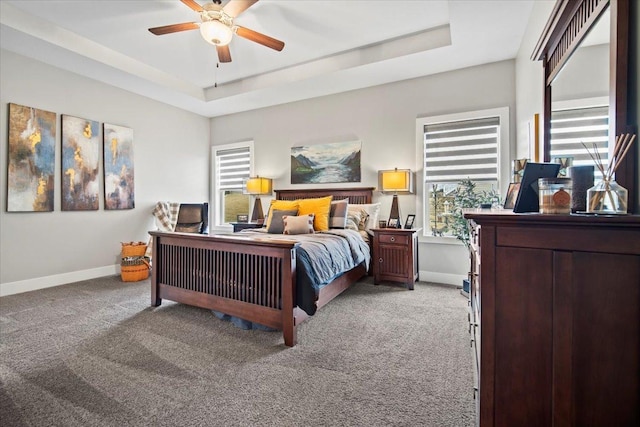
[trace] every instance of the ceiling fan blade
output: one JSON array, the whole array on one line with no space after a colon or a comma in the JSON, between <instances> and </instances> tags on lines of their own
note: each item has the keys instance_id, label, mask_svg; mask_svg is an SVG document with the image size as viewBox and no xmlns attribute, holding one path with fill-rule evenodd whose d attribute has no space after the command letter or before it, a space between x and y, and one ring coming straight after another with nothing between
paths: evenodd
<instances>
[{"instance_id":1,"label":"ceiling fan blade","mask_svg":"<svg viewBox=\"0 0 640 427\"><path fill-rule=\"evenodd\" d=\"M241 13L257 2L259 0L231 0L223 7L223 11L232 18L237 17Z\"/></svg>"},{"instance_id":2,"label":"ceiling fan blade","mask_svg":"<svg viewBox=\"0 0 640 427\"><path fill-rule=\"evenodd\" d=\"M198 29L200 25L194 22L188 22L186 23L174 24L165 26L150 28L149 29L150 32L156 35L162 35L171 33L184 31Z\"/></svg>"},{"instance_id":3,"label":"ceiling fan blade","mask_svg":"<svg viewBox=\"0 0 640 427\"><path fill-rule=\"evenodd\" d=\"M279 40L270 37L250 29L240 26L236 26L236 34L239 36L263 45L278 51L280 51L285 47L285 43Z\"/></svg>"},{"instance_id":4,"label":"ceiling fan blade","mask_svg":"<svg viewBox=\"0 0 640 427\"><path fill-rule=\"evenodd\" d=\"M225 45L226 46L216 46L219 62L223 63L227 63L231 62L231 58L229 46Z\"/></svg>"},{"instance_id":5,"label":"ceiling fan blade","mask_svg":"<svg viewBox=\"0 0 640 427\"><path fill-rule=\"evenodd\" d=\"M193 0L181 0L182 2L193 10L197 12L203 12L204 10L200 5Z\"/></svg>"}]
</instances>

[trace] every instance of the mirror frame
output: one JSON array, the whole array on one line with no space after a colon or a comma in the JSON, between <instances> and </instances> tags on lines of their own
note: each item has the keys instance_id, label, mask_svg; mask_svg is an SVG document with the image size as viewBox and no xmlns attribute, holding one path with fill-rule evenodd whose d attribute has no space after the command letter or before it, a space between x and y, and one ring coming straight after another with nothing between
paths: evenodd
<instances>
[{"instance_id":1,"label":"mirror frame","mask_svg":"<svg viewBox=\"0 0 640 427\"><path fill-rule=\"evenodd\" d=\"M627 96L629 60L630 14L629 0L558 0L545 27L533 53L532 60L539 60L543 62L544 76L543 117L543 158L545 162L550 162L550 124L552 95L551 88L554 79L605 10L610 7L611 27L609 66L610 79L609 102L609 146L611 151L617 135L635 132L634 126L629 125L629 108ZM628 199L629 213L635 213L637 202L638 150L630 150L616 172L616 181L628 190Z\"/></svg>"}]
</instances>

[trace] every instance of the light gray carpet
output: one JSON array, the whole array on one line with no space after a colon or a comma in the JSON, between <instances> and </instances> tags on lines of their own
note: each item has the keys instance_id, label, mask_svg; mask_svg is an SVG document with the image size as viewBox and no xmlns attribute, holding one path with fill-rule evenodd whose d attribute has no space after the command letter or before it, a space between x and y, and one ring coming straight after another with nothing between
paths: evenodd
<instances>
[{"instance_id":1,"label":"light gray carpet","mask_svg":"<svg viewBox=\"0 0 640 427\"><path fill-rule=\"evenodd\" d=\"M391 286L374 286L368 279L355 285L299 327L297 347L284 347L281 332L245 331L217 318L209 311L167 301L157 308L150 308L150 282L124 283L114 276L0 298L0 425L5 426L440 426L472 426L475 415L472 388L472 369L465 299L456 288L417 282L414 292Z\"/></svg>"}]
</instances>

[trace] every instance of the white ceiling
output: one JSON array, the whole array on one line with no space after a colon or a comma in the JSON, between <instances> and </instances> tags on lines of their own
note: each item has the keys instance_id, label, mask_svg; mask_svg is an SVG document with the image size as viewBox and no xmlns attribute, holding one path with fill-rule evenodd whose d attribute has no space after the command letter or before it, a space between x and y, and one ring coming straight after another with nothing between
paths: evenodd
<instances>
[{"instance_id":1,"label":"white ceiling","mask_svg":"<svg viewBox=\"0 0 640 427\"><path fill-rule=\"evenodd\" d=\"M429 0L261 0L238 16L235 23L286 42L285 48L279 52L236 36L229 45L233 62L218 66L215 47L205 42L197 30L154 36L147 28L185 22L201 22L198 14L178 0L109 1L77 0L1 0L0 5L0 47L207 117L212 117L438 73L460 68L515 58L532 9L533 0L448 0L443 1Z\"/></svg>"}]
</instances>

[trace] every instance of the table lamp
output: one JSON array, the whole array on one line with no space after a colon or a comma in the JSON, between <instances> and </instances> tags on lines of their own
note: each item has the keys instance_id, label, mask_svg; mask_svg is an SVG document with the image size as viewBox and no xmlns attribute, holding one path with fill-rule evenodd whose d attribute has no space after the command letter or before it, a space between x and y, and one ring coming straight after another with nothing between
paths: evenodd
<instances>
[{"instance_id":1,"label":"table lamp","mask_svg":"<svg viewBox=\"0 0 640 427\"><path fill-rule=\"evenodd\" d=\"M248 178L244 182L245 194L253 195L255 198L254 206L250 221L260 224L264 223L264 216L261 202L260 195L268 195L272 194L272 179L257 176Z\"/></svg>"},{"instance_id":2,"label":"table lamp","mask_svg":"<svg viewBox=\"0 0 640 427\"><path fill-rule=\"evenodd\" d=\"M405 193L413 193L413 175L410 169L400 169L396 168L393 170L381 170L378 172L379 186L382 192L386 193L393 192L393 198L392 205L389 217L389 223L393 223L395 219L396 228L401 228L400 212L397 198L398 192Z\"/></svg>"}]
</instances>

